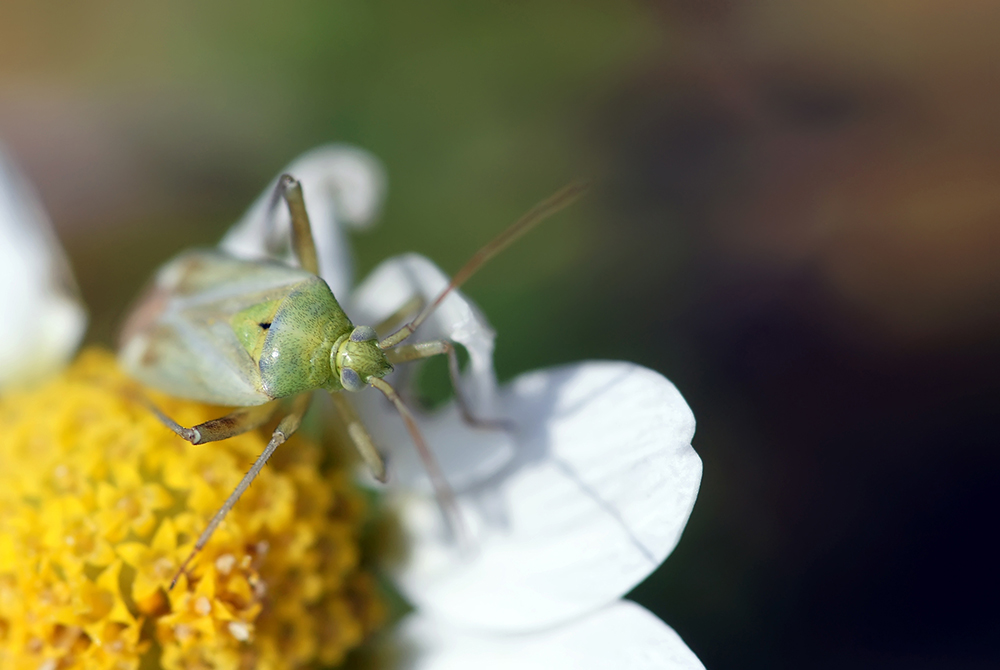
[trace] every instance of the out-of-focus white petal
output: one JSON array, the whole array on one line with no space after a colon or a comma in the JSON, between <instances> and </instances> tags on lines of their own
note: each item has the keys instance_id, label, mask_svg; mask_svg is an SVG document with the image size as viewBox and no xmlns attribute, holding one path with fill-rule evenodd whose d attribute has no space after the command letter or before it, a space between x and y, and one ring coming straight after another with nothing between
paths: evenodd
<instances>
[{"instance_id":1,"label":"out-of-focus white petal","mask_svg":"<svg viewBox=\"0 0 1000 670\"><path fill-rule=\"evenodd\" d=\"M293 176L301 182L319 257L320 273L339 299L346 295L352 284L353 265L346 239L344 227L362 228L370 224L377 218L385 193L386 179L382 166L374 156L358 148L341 144L331 144L314 149L297 158L282 171ZM247 258L278 258L294 263L290 245L290 222L287 208L282 200L275 201L276 176L237 224L232 227L220 243L221 247L234 255Z\"/></svg>"},{"instance_id":2,"label":"out-of-focus white petal","mask_svg":"<svg viewBox=\"0 0 1000 670\"><path fill-rule=\"evenodd\" d=\"M411 343L444 338L462 344L469 353L469 363L463 375L461 392L476 416L485 419L498 417L497 386L492 363L495 333L480 310L461 291L453 291L407 342ZM514 454L514 443L510 435L502 431L474 428L462 422L453 401L445 408L431 415L422 417L421 428L452 486L460 490L488 477L510 462ZM447 276L429 260L417 254L408 254L389 259L380 264L356 290L347 309L353 321L360 324L378 324L417 295L427 304L436 298L449 282ZM401 485L427 488L425 472L401 420L384 398L374 390L357 395L359 410L377 443L391 449L390 458L391 477ZM415 369L415 364L402 364L387 380L403 392L408 382L408 372Z\"/></svg>"},{"instance_id":3,"label":"out-of-focus white petal","mask_svg":"<svg viewBox=\"0 0 1000 670\"><path fill-rule=\"evenodd\" d=\"M591 362L522 375L501 394L501 413L519 424L517 459L488 482L460 495L458 507L474 539L475 555L460 555L449 541L434 501L413 495L399 510L410 539L410 559L398 570L398 584L421 611L462 627L501 631L526 631L560 623L601 607L622 596L660 564L676 545L693 507L701 479L701 460L690 445L695 425L693 415L677 389L658 373L632 364Z\"/></svg>"},{"instance_id":4,"label":"out-of-focus white petal","mask_svg":"<svg viewBox=\"0 0 1000 670\"><path fill-rule=\"evenodd\" d=\"M86 326L86 316L67 262L55 236L47 215L30 185L0 150L0 279L0 310L5 324L0 339L0 387L30 382L53 371L66 362L78 345Z\"/></svg>"},{"instance_id":5,"label":"out-of-focus white petal","mask_svg":"<svg viewBox=\"0 0 1000 670\"><path fill-rule=\"evenodd\" d=\"M703 670L704 666L673 630L638 604L621 601L586 617L556 628L530 634L506 635L473 634L450 628L423 616L412 616L403 622L400 633L409 656L402 666L408 670L507 670L511 668L522 670Z\"/></svg>"}]
</instances>

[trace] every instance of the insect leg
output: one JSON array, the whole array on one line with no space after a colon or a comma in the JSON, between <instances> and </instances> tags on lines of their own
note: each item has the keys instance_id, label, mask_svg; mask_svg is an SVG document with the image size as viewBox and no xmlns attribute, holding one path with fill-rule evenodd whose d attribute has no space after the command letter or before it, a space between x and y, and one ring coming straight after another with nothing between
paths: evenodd
<instances>
[{"instance_id":1,"label":"insect leg","mask_svg":"<svg viewBox=\"0 0 1000 670\"><path fill-rule=\"evenodd\" d=\"M184 439L196 445L225 439L248 432L266 423L274 415L280 403L279 399L257 406L240 408L220 418L208 421L191 428L184 427L178 424L149 401L144 399L146 403L165 426Z\"/></svg>"},{"instance_id":2,"label":"insect leg","mask_svg":"<svg viewBox=\"0 0 1000 670\"><path fill-rule=\"evenodd\" d=\"M284 443L298 428L311 400L311 393L302 393L293 400L291 411L281 421L274 431L268 444L211 520L196 542L193 548L179 568L170 585L171 590L185 571L198 552L202 550L225 517L260 472L277 447Z\"/></svg>"},{"instance_id":3,"label":"insect leg","mask_svg":"<svg viewBox=\"0 0 1000 670\"><path fill-rule=\"evenodd\" d=\"M508 429L512 427L510 423L502 420L492 419L485 419L475 416L461 390L460 369L457 353L453 342L443 339L407 345L401 345L385 351L386 358L393 364L423 359L437 355L446 354L448 358L448 368L458 407L465 422L476 427L491 429Z\"/></svg>"},{"instance_id":4,"label":"insect leg","mask_svg":"<svg viewBox=\"0 0 1000 670\"><path fill-rule=\"evenodd\" d=\"M445 518L453 533L460 543L464 543L467 539L464 525L458 509L454 494L430 449L420 431L414 416L399 396L393 387L380 378L372 377L369 383L383 393L395 406L402 418L422 460L435 492L440 507Z\"/></svg>"},{"instance_id":5,"label":"insect leg","mask_svg":"<svg viewBox=\"0 0 1000 670\"><path fill-rule=\"evenodd\" d=\"M386 482L387 476L384 461L375 446L370 435L348 399L340 392L331 392L331 396L341 417L345 424L348 435L353 442L357 450L375 478L381 482Z\"/></svg>"},{"instance_id":6,"label":"insect leg","mask_svg":"<svg viewBox=\"0 0 1000 670\"><path fill-rule=\"evenodd\" d=\"M373 327L378 332L382 332L388 330L392 327L397 326L408 316L419 311L424 306L425 302L421 296L417 295L407 300L404 304L380 322Z\"/></svg>"},{"instance_id":7,"label":"insect leg","mask_svg":"<svg viewBox=\"0 0 1000 670\"><path fill-rule=\"evenodd\" d=\"M308 215L305 206L301 183L290 175L284 174L279 179L279 187L288 207L291 221L291 228L292 246L296 256L302 268L314 274L318 274L318 261L316 248Z\"/></svg>"},{"instance_id":8,"label":"insect leg","mask_svg":"<svg viewBox=\"0 0 1000 670\"><path fill-rule=\"evenodd\" d=\"M588 189L585 183L574 183L565 187L535 206L513 224L476 252L472 257L452 278L448 285L432 302L425 306L416 318L378 343L383 350L392 347L407 339L440 304L451 291L459 287L492 258L542 221L576 201Z\"/></svg>"}]
</instances>

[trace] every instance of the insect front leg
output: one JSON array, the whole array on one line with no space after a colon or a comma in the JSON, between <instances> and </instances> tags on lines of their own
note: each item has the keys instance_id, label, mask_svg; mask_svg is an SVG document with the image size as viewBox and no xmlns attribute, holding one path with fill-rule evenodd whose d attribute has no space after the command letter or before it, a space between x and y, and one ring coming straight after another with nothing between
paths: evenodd
<instances>
[{"instance_id":1,"label":"insect front leg","mask_svg":"<svg viewBox=\"0 0 1000 670\"><path fill-rule=\"evenodd\" d=\"M435 493L439 506L450 529L460 544L465 544L468 539L466 529L453 492L437 461L419 429L416 419L391 385L379 378L373 377L369 382L371 386L382 392L388 400L394 404L406 427L424 465Z\"/></svg>"},{"instance_id":2,"label":"insect front leg","mask_svg":"<svg viewBox=\"0 0 1000 670\"><path fill-rule=\"evenodd\" d=\"M205 547L212 535L228 513L257 476L276 449L297 431L311 400L311 393L304 393L294 398L290 412L279 423L266 447L217 512L199 537L190 553L180 566L170 585L171 590L197 554Z\"/></svg>"},{"instance_id":3,"label":"insect front leg","mask_svg":"<svg viewBox=\"0 0 1000 670\"><path fill-rule=\"evenodd\" d=\"M281 401L277 400L257 406L240 408L220 418L208 421L190 428L181 426L146 399L145 402L165 426L182 438L195 445L222 440L244 433L259 427L268 421L275 413Z\"/></svg>"},{"instance_id":4,"label":"insect front leg","mask_svg":"<svg viewBox=\"0 0 1000 670\"><path fill-rule=\"evenodd\" d=\"M381 333L389 330L393 327L397 327L409 316L417 312L423 308L425 301L420 295L415 295L408 300L391 314L374 326L376 332Z\"/></svg>"},{"instance_id":5,"label":"insect front leg","mask_svg":"<svg viewBox=\"0 0 1000 670\"><path fill-rule=\"evenodd\" d=\"M382 483L387 482L387 475L384 461L374 444L371 437L350 401L344 396L343 392L334 392L330 394L339 414L345 425L347 433L357 450L375 478Z\"/></svg>"},{"instance_id":6,"label":"insect front leg","mask_svg":"<svg viewBox=\"0 0 1000 670\"><path fill-rule=\"evenodd\" d=\"M460 377L460 368L457 354L454 344L448 340L443 339L399 346L385 351L386 358L393 364L418 360L444 354L448 356L448 364L449 374L459 410L465 422L475 427L490 429L511 429L512 425L507 421L496 419L485 419L475 416L462 392Z\"/></svg>"}]
</instances>

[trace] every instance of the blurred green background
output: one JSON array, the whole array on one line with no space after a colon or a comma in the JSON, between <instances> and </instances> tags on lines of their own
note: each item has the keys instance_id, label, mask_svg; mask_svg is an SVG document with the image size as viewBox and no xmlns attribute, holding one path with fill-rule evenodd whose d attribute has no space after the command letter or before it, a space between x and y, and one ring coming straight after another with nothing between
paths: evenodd
<instances>
[{"instance_id":1,"label":"blurred green background","mask_svg":"<svg viewBox=\"0 0 1000 670\"><path fill-rule=\"evenodd\" d=\"M182 247L214 243L282 166L308 148L331 141L358 143L384 160L390 181L384 217L376 230L354 237L360 276L386 256L415 249L453 272L475 249L537 201L577 177L595 178L594 193L497 259L467 286L499 331L497 366L503 379L525 370L585 358L629 359L657 369L678 383L700 420L695 444L706 464L702 492L683 540L668 562L632 595L674 627L710 668L835 667L994 667L1000 656L995 530L998 463L995 421L1000 365L1000 87L996 86L1000 5L981 1L683 0L472 3L446 2L57 2L15 0L0 4L0 136L36 184L66 246L93 317L89 340L110 345L120 315L154 268Z\"/></svg>"}]
</instances>

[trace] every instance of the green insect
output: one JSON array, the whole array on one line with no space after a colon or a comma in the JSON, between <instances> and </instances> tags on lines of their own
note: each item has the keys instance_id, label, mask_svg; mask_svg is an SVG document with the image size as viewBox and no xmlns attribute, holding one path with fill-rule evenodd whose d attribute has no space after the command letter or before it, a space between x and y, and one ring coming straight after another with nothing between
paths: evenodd
<instances>
[{"instance_id":1,"label":"green insect","mask_svg":"<svg viewBox=\"0 0 1000 670\"><path fill-rule=\"evenodd\" d=\"M386 481L385 463L356 412L341 391L358 392L370 386L382 392L400 413L429 474L442 510L455 528L459 525L454 497L411 413L394 388L383 379L395 364L445 354L454 385L460 368L453 343L447 340L403 344L446 298L490 259L545 218L578 199L585 187L571 184L543 201L476 253L454 276L446 288L411 321L380 340L376 332L420 308L402 305L400 312L376 327L352 324L323 278L317 277L318 259L300 183L290 176L282 175L277 190L288 205L292 227L292 245L299 267L274 261L244 260L214 249L185 251L160 269L149 292L140 300L123 328L118 359L128 373L141 383L178 397L237 407L229 414L190 428L181 426L152 406L160 421L182 438L196 445L228 438L262 426L286 406L286 411L263 452L211 520L172 581L173 586L277 448L297 430L308 407L312 390L328 390L357 450L377 480ZM492 425L475 419L456 392L463 417L472 424Z\"/></svg>"}]
</instances>

